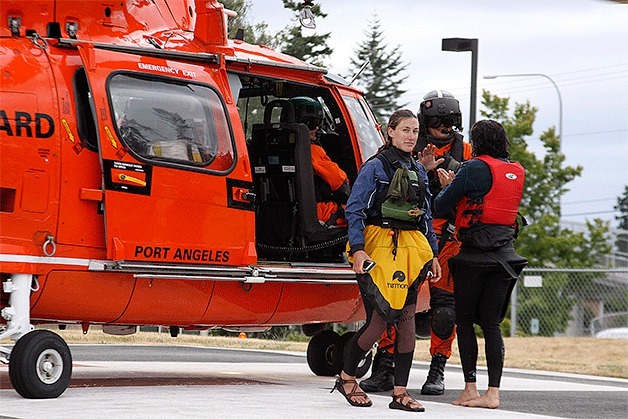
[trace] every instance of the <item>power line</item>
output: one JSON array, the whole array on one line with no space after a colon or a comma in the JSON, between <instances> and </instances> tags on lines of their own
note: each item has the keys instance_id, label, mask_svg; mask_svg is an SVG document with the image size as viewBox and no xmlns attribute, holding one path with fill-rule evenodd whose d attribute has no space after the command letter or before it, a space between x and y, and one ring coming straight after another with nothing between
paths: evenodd
<instances>
[{"instance_id":1,"label":"power line","mask_svg":"<svg viewBox=\"0 0 628 419\"><path fill-rule=\"evenodd\" d=\"M494 86L493 88L497 90L505 90L509 92L518 92L537 91L550 89L552 87L536 82L525 82L513 84L509 84L491 83L485 82L486 85ZM561 87L569 87L612 80L623 79L628 79L628 75L608 76L603 77L599 76L595 77L590 77L590 76L583 80L571 79L573 80L557 80L557 84Z\"/></svg>"},{"instance_id":2,"label":"power line","mask_svg":"<svg viewBox=\"0 0 628 419\"><path fill-rule=\"evenodd\" d=\"M575 75L570 77L566 77L554 76L555 79L559 81L564 85L568 84L570 82L595 78L606 77L611 76L611 78L624 78L628 77L628 72L625 70L617 70L619 71L614 71L595 74L585 75ZM506 81L502 81L496 83L498 84L508 85L515 84L521 84L521 81L510 80ZM544 86L546 84L539 83L538 81L534 81L533 84L540 85Z\"/></svg>"},{"instance_id":3,"label":"power line","mask_svg":"<svg viewBox=\"0 0 628 419\"><path fill-rule=\"evenodd\" d=\"M593 132L579 133L573 134L563 135L563 137L571 137L587 135L598 134L609 134L614 133L627 132L628 130L628 129L618 129L620 130L600 131Z\"/></svg>"},{"instance_id":4,"label":"power line","mask_svg":"<svg viewBox=\"0 0 628 419\"><path fill-rule=\"evenodd\" d=\"M556 73L551 76L557 79L556 80L561 82L561 86L569 86L574 84L568 82L577 80L581 78L586 78L610 76L619 75L619 77L611 77L610 79L625 78L626 76L624 71L604 72L600 74L588 75L584 75L576 77L561 79L561 75L571 75L588 72L628 66L628 63L621 63L623 64L618 64L593 68ZM538 88L538 90L552 88L545 83L536 81L531 83L526 83L525 81L512 79L513 80L506 80L496 83L498 86L503 85L507 86L513 84L521 85L521 83L525 83L523 86L519 87L520 91L530 90L529 87ZM469 99L468 87L464 87L453 87L446 90L452 92L459 91L462 93L454 96L459 99ZM420 96L422 97L423 93L411 93L403 96L407 97ZM590 82L605 81L609 79L596 80L591 80ZM585 81L584 83L588 83L589 81ZM575 83L578 84L584 84L582 83Z\"/></svg>"},{"instance_id":5,"label":"power line","mask_svg":"<svg viewBox=\"0 0 628 419\"><path fill-rule=\"evenodd\" d=\"M605 214L612 213L616 213L620 212L615 210L612 210L608 211L588 212L583 213L565 214L561 214L561 217L566 217L577 216L588 215Z\"/></svg>"},{"instance_id":6,"label":"power line","mask_svg":"<svg viewBox=\"0 0 628 419\"><path fill-rule=\"evenodd\" d=\"M561 203L562 205L579 204L583 203L600 202L613 201L617 200L617 196L612 198L604 198L596 199L584 200L567 202L563 202Z\"/></svg>"},{"instance_id":7,"label":"power line","mask_svg":"<svg viewBox=\"0 0 628 419\"><path fill-rule=\"evenodd\" d=\"M628 72L622 70L617 71L588 75L582 75L574 77L560 78L562 77L555 77L557 83L562 87L578 86L584 84L594 83L612 80L622 80L628 78ZM537 81L514 80L514 79L489 84L492 86L496 86L495 89L502 91L506 90L509 93L514 93L552 89L552 87L544 83ZM578 72L572 72L570 73L558 73L561 74L574 74Z\"/></svg>"},{"instance_id":8,"label":"power line","mask_svg":"<svg viewBox=\"0 0 628 419\"><path fill-rule=\"evenodd\" d=\"M519 84L515 87L510 87L507 85L498 85L495 89L499 91L506 91L509 93L514 93L545 90L553 87L541 85L537 83L532 84L528 83L523 85ZM620 79L624 79L628 78L625 74L621 76L619 76L600 78L594 78L590 77L586 80L577 81L573 80L566 80L568 81L558 80L557 83L562 87L567 87L612 80Z\"/></svg>"},{"instance_id":9,"label":"power line","mask_svg":"<svg viewBox=\"0 0 628 419\"><path fill-rule=\"evenodd\" d=\"M577 70L572 71L568 72L556 73L555 75L571 74L584 72L589 71L600 70L617 67L628 66L628 63L620 63L622 64L617 64L599 67L595 67L587 69Z\"/></svg>"}]
</instances>

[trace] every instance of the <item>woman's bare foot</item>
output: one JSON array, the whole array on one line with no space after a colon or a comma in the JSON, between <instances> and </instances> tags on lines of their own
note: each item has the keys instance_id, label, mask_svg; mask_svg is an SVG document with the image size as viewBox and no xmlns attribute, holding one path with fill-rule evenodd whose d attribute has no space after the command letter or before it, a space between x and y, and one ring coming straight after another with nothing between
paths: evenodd
<instances>
[{"instance_id":1,"label":"woman's bare foot","mask_svg":"<svg viewBox=\"0 0 628 419\"><path fill-rule=\"evenodd\" d=\"M465 405L464 403L480 398L480 396L479 392L475 391L476 392L469 392L463 391L458 400L457 400L452 403L455 405Z\"/></svg>"},{"instance_id":2,"label":"woman's bare foot","mask_svg":"<svg viewBox=\"0 0 628 419\"><path fill-rule=\"evenodd\" d=\"M486 394L478 398L461 403L463 406L472 407L477 407L494 409L498 408L500 403L499 398L490 397Z\"/></svg>"},{"instance_id":3,"label":"woman's bare foot","mask_svg":"<svg viewBox=\"0 0 628 419\"><path fill-rule=\"evenodd\" d=\"M486 393L480 397L467 401L462 403L463 406L472 407L478 407L485 408L494 409L498 408L500 404L499 393L499 389L494 387L489 387Z\"/></svg>"},{"instance_id":4,"label":"woman's bare foot","mask_svg":"<svg viewBox=\"0 0 628 419\"><path fill-rule=\"evenodd\" d=\"M463 391L457 400L452 403L455 405L462 405L465 403L480 397L480 395L475 384L476 383L466 383Z\"/></svg>"}]
</instances>

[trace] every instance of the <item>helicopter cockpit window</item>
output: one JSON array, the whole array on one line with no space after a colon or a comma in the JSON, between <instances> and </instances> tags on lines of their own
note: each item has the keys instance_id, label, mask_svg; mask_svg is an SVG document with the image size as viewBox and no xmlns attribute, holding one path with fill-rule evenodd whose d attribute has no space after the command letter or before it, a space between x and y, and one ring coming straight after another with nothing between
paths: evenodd
<instances>
[{"instance_id":1,"label":"helicopter cockpit window","mask_svg":"<svg viewBox=\"0 0 628 419\"><path fill-rule=\"evenodd\" d=\"M231 133L223 105L216 92L205 86L177 83L160 79L146 79L121 73L112 77L109 84L109 90L116 127L120 139L136 154L146 159L196 166L214 170L223 171L230 169L234 161L234 154Z\"/></svg>"},{"instance_id":2,"label":"helicopter cockpit window","mask_svg":"<svg viewBox=\"0 0 628 419\"><path fill-rule=\"evenodd\" d=\"M378 149L382 144L382 137L378 131L375 120L367 104L361 100L348 96L342 96L349 110L358 132L361 148L362 156L364 160L366 160L376 153Z\"/></svg>"}]
</instances>

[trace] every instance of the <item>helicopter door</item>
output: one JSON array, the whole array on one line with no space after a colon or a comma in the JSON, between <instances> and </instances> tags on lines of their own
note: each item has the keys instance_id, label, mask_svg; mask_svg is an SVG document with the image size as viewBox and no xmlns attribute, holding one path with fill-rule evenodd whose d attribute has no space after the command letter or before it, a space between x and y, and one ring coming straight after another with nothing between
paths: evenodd
<instances>
[{"instance_id":1,"label":"helicopter door","mask_svg":"<svg viewBox=\"0 0 628 419\"><path fill-rule=\"evenodd\" d=\"M236 161L235 144L226 106L215 81L208 67L80 45L79 48L90 86L93 110L97 123L99 150L103 172L105 227L108 258L116 260L228 265L254 263L254 216L251 203L245 198L251 187L244 164Z\"/></svg>"}]
</instances>

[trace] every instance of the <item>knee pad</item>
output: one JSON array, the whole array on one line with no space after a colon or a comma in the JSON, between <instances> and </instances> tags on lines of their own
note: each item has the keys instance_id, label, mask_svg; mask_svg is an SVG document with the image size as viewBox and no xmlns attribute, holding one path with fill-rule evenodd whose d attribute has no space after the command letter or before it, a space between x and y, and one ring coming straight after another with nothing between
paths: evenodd
<instances>
[{"instance_id":1,"label":"knee pad","mask_svg":"<svg viewBox=\"0 0 628 419\"><path fill-rule=\"evenodd\" d=\"M433 331L435 335L442 339L446 339L450 337L454 330L455 322L455 314L454 310L448 307L439 307L431 311L433 312L431 314L432 319L431 326Z\"/></svg>"}]
</instances>

